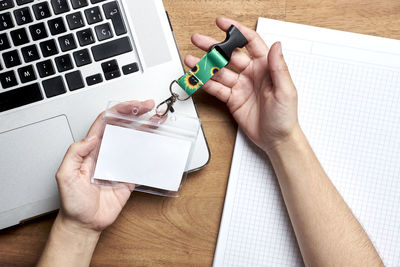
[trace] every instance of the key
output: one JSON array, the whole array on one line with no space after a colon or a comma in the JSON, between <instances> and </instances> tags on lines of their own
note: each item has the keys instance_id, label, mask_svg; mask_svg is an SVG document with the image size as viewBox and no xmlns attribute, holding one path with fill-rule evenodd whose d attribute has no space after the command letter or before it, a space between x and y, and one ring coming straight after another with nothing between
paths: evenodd
<instances>
[{"instance_id":1,"label":"key","mask_svg":"<svg viewBox=\"0 0 400 267\"><path fill-rule=\"evenodd\" d=\"M68 54L55 58L55 61L58 71L61 72L67 71L73 68L73 66L71 58L69 54Z\"/></svg>"},{"instance_id":2,"label":"key","mask_svg":"<svg viewBox=\"0 0 400 267\"><path fill-rule=\"evenodd\" d=\"M104 1L106 0L91 0L91 3L94 4L96 4Z\"/></svg>"},{"instance_id":3,"label":"key","mask_svg":"<svg viewBox=\"0 0 400 267\"><path fill-rule=\"evenodd\" d=\"M123 70L124 75L127 75L138 71L139 69L138 65L135 61L134 63L126 65L122 67L122 72Z\"/></svg>"},{"instance_id":4,"label":"key","mask_svg":"<svg viewBox=\"0 0 400 267\"><path fill-rule=\"evenodd\" d=\"M55 41L52 39L45 41L40 43L40 47L42 52L42 55L45 57L49 57L54 55L58 53L58 50Z\"/></svg>"},{"instance_id":5,"label":"key","mask_svg":"<svg viewBox=\"0 0 400 267\"><path fill-rule=\"evenodd\" d=\"M83 20L82 14L79 12L75 12L77 13L70 14L66 16L68 24L71 30L77 29L85 26L85 24Z\"/></svg>"},{"instance_id":6,"label":"key","mask_svg":"<svg viewBox=\"0 0 400 267\"><path fill-rule=\"evenodd\" d=\"M89 86L90 86L103 82L103 78L102 78L101 74L97 74L90 76L86 78L86 81Z\"/></svg>"},{"instance_id":7,"label":"key","mask_svg":"<svg viewBox=\"0 0 400 267\"><path fill-rule=\"evenodd\" d=\"M90 28L83 30L76 32L78 40L81 46L85 46L94 43L94 38L92 30Z\"/></svg>"},{"instance_id":8,"label":"key","mask_svg":"<svg viewBox=\"0 0 400 267\"><path fill-rule=\"evenodd\" d=\"M44 23L40 23L38 24L37 24L30 26L29 27L30 32L33 40L35 41L46 38L48 36L46 31Z\"/></svg>"},{"instance_id":9,"label":"key","mask_svg":"<svg viewBox=\"0 0 400 267\"><path fill-rule=\"evenodd\" d=\"M122 16L118 3L114 1L114 2L107 3L103 5L103 8L106 18L111 20L113 24L115 32L117 36L127 33L126 27L124 22Z\"/></svg>"},{"instance_id":10,"label":"key","mask_svg":"<svg viewBox=\"0 0 400 267\"><path fill-rule=\"evenodd\" d=\"M73 56L75 60L77 67L80 67L91 63L92 62L88 49L82 49L84 50L77 51L73 53Z\"/></svg>"},{"instance_id":11,"label":"key","mask_svg":"<svg viewBox=\"0 0 400 267\"><path fill-rule=\"evenodd\" d=\"M5 13L0 15L0 31L6 30L11 28L15 26L14 25L11 17L11 13L9 12Z\"/></svg>"},{"instance_id":12,"label":"key","mask_svg":"<svg viewBox=\"0 0 400 267\"><path fill-rule=\"evenodd\" d=\"M1 0L0 3L0 11L6 10L10 8L14 7L14 1L12 0Z\"/></svg>"},{"instance_id":13,"label":"key","mask_svg":"<svg viewBox=\"0 0 400 267\"><path fill-rule=\"evenodd\" d=\"M99 7L95 6L97 7L95 7L88 9L85 10L85 14L87 21L89 25L97 23L103 20L102 15L101 15Z\"/></svg>"},{"instance_id":14,"label":"key","mask_svg":"<svg viewBox=\"0 0 400 267\"><path fill-rule=\"evenodd\" d=\"M22 5L27 4L32 2L35 0L16 0L18 6L19 4L19 6Z\"/></svg>"},{"instance_id":15,"label":"key","mask_svg":"<svg viewBox=\"0 0 400 267\"><path fill-rule=\"evenodd\" d=\"M9 72L1 73L0 76L0 81L3 89L5 89L18 85L18 83L15 76L14 71L7 71ZM2 95L1 93L0 96ZM0 108L1 110L1 106Z\"/></svg>"},{"instance_id":16,"label":"key","mask_svg":"<svg viewBox=\"0 0 400 267\"><path fill-rule=\"evenodd\" d=\"M25 7L14 11L14 16L16 21L18 25L23 25L29 23L33 21L32 18L31 12L29 8L27 7Z\"/></svg>"},{"instance_id":17,"label":"key","mask_svg":"<svg viewBox=\"0 0 400 267\"><path fill-rule=\"evenodd\" d=\"M63 52L71 50L77 48L77 47L73 34L67 34L69 35L62 36L58 38L59 43L60 47Z\"/></svg>"},{"instance_id":18,"label":"key","mask_svg":"<svg viewBox=\"0 0 400 267\"><path fill-rule=\"evenodd\" d=\"M65 24L62 18L60 17L52 20L50 20L48 22L48 24L51 34L54 35L60 34L66 32L66 29Z\"/></svg>"},{"instance_id":19,"label":"key","mask_svg":"<svg viewBox=\"0 0 400 267\"><path fill-rule=\"evenodd\" d=\"M77 9L88 6L88 4L87 0L71 0L72 5L74 9Z\"/></svg>"},{"instance_id":20,"label":"key","mask_svg":"<svg viewBox=\"0 0 400 267\"><path fill-rule=\"evenodd\" d=\"M101 45L94 46L92 47L92 51L95 61L99 61L113 57L122 54L132 51L132 46L130 41L128 37L124 37L119 39L100 44Z\"/></svg>"},{"instance_id":21,"label":"key","mask_svg":"<svg viewBox=\"0 0 400 267\"><path fill-rule=\"evenodd\" d=\"M43 61L36 64L37 69L40 77L43 78L50 76L56 73L55 72L52 62L50 61L52 60L45 60L47 61Z\"/></svg>"},{"instance_id":22,"label":"key","mask_svg":"<svg viewBox=\"0 0 400 267\"><path fill-rule=\"evenodd\" d=\"M5 92L0 94L0 112L23 106L29 104L39 101L43 99L40 89L37 83L25 86L12 90Z\"/></svg>"},{"instance_id":23,"label":"key","mask_svg":"<svg viewBox=\"0 0 400 267\"><path fill-rule=\"evenodd\" d=\"M19 46L24 44L29 43L29 39L26 31L25 28L20 28L20 29L10 32L10 34L14 44L14 46Z\"/></svg>"},{"instance_id":24,"label":"key","mask_svg":"<svg viewBox=\"0 0 400 267\"><path fill-rule=\"evenodd\" d=\"M30 82L36 80L36 75L35 73L32 65L28 65L28 66L23 67L19 69L18 70L19 76L22 83L25 83Z\"/></svg>"},{"instance_id":25,"label":"key","mask_svg":"<svg viewBox=\"0 0 400 267\"><path fill-rule=\"evenodd\" d=\"M101 41L109 39L113 37L113 34L111 30L110 25L109 23L106 23L95 27L95 30L98 40Z\"/></svg>"},{"instance_id":26,"label":"key","mask_svg":"<svg viewBox=\"0 0 400 267\"><path fill-rule=\"evenodd\" d=\"M51 14L48 3L46 0L45 2L43 2L33 5L33 9L36 19L39 20L47 18L51 16Z\"/></svg>"},{"instance_id":27,"label":"key","mask_svg":"<svg viewBox=\"0 0 400 267\"><path fill-rule=\"evenodd\" d=\"M66 80L70 91L72 91L80 89L84 87L85 86L81 72L82 71L77 70L77 71L72 72L65 75Z\"/></svg>"},{"instance_id":28,"label":"key","mask_svg":"<svg viewBox=\"0 0 400 267\"><path fill-rule=\"evenodd\" d=\"M26 47L25 47L21 49L21 52L26 63L28 63L39 59L40 58L36 45L31 45Z\"/></svg>"},{"instance_id":29,"label":"key","mask_svg":"<svg viewBox=\"0 0 400 267\"><path fill-rule=\"evenodd\" d=\"M21 61L18 53L17 50L14 50L9 52L3 53L3 56L4 62L7 68L9 68L17 66L21 64Z\"/></svg>"},{"instance_id":30,"label":"key","mask_svg":"<svg viewBox=\"0 0 400 267\"><path fill-rule=\"evenodd\" d=\"M109 80L120 77L121 75L117 61L116 59L110 61L102 63L101 66L106 80Z\"/></svg>"},{"instance_id":31,"label":"key","mask_svg":"<svg viewBox=\"0 0 400 267\"><path fill-rule=\"evenodd\" d=\"M61 76L58 76L47 80L45 80L42 82L43 88L47 97L49 98L62 94L66 92L66 89L63 80Z\"/></svg>"},{"instance_id":32,"label":"key","mask_svg":"<svg viewBox=\"0 0 400 267\"><path fill-rule=\"evenodd\" d=\"M2 33L4 34L0 34L0 51L6 50L6 49L10 48L10 43L9 41L6 33Z\"/></svg>"},{"instance_id":33,"label":"key","mask_svg":"<svg viewBox=\"0 0 400 267\"><path fill-rule=\"evenodd\" d=\"M65 0L51 0L51 5L52 3L53 10L56 15L64 13L69 11L70 9L67 1Z\"/></svg>"}]
</instances>

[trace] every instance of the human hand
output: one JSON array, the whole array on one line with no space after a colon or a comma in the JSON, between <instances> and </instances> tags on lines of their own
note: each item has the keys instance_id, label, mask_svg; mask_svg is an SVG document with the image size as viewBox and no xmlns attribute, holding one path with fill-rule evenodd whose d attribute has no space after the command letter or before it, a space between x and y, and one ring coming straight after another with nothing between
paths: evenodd
<instances>
[{"instance_id":1,"label":"human hand","mask_svg":"<svg viewBox=\"0 0 400 267\"><path fill-rule=\"evenodd\" d=\"M113 223L124 206L134 188L133 184L120 188L113 188L95 185L90 182L92 172L95 162L95 148L101 138L103 131L102 115L101 113L89 130L87 138L70 146L58 171L56 176L61 199L61 207L58 220L67 225L72 225L76 228L100 232ZM133 114L138 116L151 110L154 106L154 101L150 100L144 102L134 101L127 102L117 105L115 108L119 113L129 115Z\"/></svg>"},{"instance_id":2,"label":"human hand","mask_svg":"<svg viewBox=\"0 0 400 267\"><path fill-rule=\"evenodd\" d=\"M276 43L269 49L259 35L254 31L232 20L225 18L217 18L216 23L221 30L226 31L232 24L236 26L248 40L246 47L249 55L236 49L233 53L229 65L231 69L223 68L208 81L203 87L205 91L226 103L234 118L249 138L257 145L266 152L284 141L300 128L297 113L297 93L282 54L281 43ZM198 34L193 34L192 39L193 44L205 51L218 42L210 37ZM184 59L186 65L193 68L200 59L190 55Z\"/></svg>"}]
</instances>

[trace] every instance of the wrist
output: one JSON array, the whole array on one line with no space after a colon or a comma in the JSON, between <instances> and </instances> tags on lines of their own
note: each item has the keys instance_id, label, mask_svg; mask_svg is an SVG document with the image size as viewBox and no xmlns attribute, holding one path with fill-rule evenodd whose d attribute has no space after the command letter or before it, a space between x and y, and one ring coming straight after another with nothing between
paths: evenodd
<instances>
[{"instance_id":1,"label":"wrist","mask_svg":"<svg viewBox=\"0 0 400 267\"><path fill-rule=\"evenodd\" d=\"M291 133L279 140L272 146L264 151L268 156L269 158L278 156L282 154L282 153L289 152L294 149L300 149L305 147L308 146L308 142L299 124L291 131Z\"/></svg>"}]
</instances>

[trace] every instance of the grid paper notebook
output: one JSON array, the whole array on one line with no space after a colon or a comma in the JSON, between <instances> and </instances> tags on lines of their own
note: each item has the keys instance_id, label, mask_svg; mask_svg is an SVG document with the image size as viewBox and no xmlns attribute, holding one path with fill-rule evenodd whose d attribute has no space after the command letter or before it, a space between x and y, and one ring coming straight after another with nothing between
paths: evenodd
<instances>
[{"instance_id":1,"label":"grid paper notebook","mask_svg":"<svg viewBox=\"0 0 400 267\"><path fill-rule=\"evenodd\" d=\"M299 99L299 120L306 135L325 170L370 237L382 258L386 266L400 266L400 41L259 18L257 31L269 45L278 40L282 42L285 57L298 91ZM274 173L266 155L261 151L238 130L225 203L214 261L214 266L302 266L303 262Z\"/></svg>"}]
</instances>

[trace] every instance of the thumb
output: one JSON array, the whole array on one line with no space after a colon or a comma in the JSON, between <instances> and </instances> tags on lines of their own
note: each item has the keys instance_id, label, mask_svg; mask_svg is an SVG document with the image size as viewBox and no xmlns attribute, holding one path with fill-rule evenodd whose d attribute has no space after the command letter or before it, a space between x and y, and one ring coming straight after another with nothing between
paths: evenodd
<instances>
[{"instance_id":1,"label":"thumb","mask_svg":"<svg viewBox=\"0 0 400 267\"><path fill-rule=\"evenodd\" d=\"M286 63L283 56L281 43L276 41L271 47L268 54L268 64L273 85L276 90L280 90L288 92L295 89Z\"/></svg>"},{"instance_id":2,"label":"thumb","mask_svg":"<svg viewBox=\"0 0 400 267\"><path fill-rule=\"evenodd\" d=\"M96 145L98 140L97 136L91 136L79 142L72 144L69 148L66 154L60 167L60 172L65 172L67 173L75 170L79 170L84 159L87 156L92 152Z\"/></svg>"}]
</instances>

